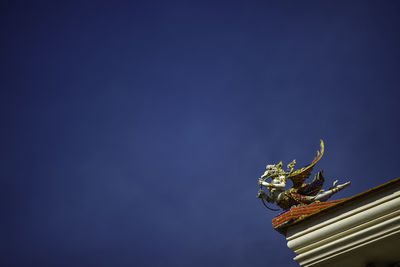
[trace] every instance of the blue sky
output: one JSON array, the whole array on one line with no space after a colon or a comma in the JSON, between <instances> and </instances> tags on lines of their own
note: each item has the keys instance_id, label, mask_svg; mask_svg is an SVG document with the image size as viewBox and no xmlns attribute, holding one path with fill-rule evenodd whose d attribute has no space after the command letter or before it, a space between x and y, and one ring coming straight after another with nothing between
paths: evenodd
<instances>
[{"instance_id":1,"label":"blue sky","mask_svg":"<svg viewBox=\"0 0 400 267\"><path fill-rule=\"evenodd\" d=\"M266 210L256 198L258 177L264 172L265 165L282 161L286 164L296 158L299 168L312 160L321 138L325 140L326 152L316 169L324 169L328 187L336 179L352 181L352 186L335 195L334 199L348 197L398 177L399 127L400 66L399 5L396 1L300 1L102 1L60 2L2 1L0 27L3 38L1 54L1 171L2 211L0 263L4 266L297 266L283 236L273 230L271 220L278 213Z\"/></svg>"}]
</instances>

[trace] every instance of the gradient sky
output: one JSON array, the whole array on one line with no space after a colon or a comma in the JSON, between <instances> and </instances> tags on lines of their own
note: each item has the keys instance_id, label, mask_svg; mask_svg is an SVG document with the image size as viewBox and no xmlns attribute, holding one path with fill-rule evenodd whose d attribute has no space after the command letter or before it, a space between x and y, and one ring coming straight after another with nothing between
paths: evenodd
<instances>
[{"instance_id":1,"label":"gradient sky","mask_svg":"<svg viewBox=\"0 0 400 267\"><path fill-rule=\"evenodd\" d=\"M332 197L337 199L351 196L398 177L399 171L400 24L399 1L80 1L2 1L0 5L0 29L2 34L0 95L1 137L1 182L0 265L5 266L297 266L283 236L272 229L271 221L278 213L266 210L256 197L258 178L269 164L297 159L299 168L312 160L322 138L325 142L325 155L314 171L324 168L328 188L336 177L342 181L352 180L352 186Z\"/></svg>"}]
</instances>

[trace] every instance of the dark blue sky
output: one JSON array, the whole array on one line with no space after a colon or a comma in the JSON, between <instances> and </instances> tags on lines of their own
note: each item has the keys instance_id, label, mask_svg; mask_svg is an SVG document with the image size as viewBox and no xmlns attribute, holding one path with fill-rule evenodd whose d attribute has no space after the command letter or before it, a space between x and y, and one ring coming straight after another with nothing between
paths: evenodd
<instances>
[{"instance_id":1,"label":"dark blue sky","mask_svg":"<svg viewBox=\"0 0 400 267\"><path fill-rule=\"evenodd\" d=\"M400 5L395 1L224 1L112 1L52 2L36 1L3 1L0 5L0 27L2 36L0 93L1 105L1 200L2 205L0 261L2 266L296 266L283 236L272 230L271 219L278 214L266 210L256 198L258 177L264 172L265 164L282 161L286 164L296 157L299 167L312 161L321 137L325 141L326 153L316 169L324 169L328 187L334 179L351 180L352 186L337 194L334 199L348 197L398 177L400 80Z\"/></svg>"}]
</instances>

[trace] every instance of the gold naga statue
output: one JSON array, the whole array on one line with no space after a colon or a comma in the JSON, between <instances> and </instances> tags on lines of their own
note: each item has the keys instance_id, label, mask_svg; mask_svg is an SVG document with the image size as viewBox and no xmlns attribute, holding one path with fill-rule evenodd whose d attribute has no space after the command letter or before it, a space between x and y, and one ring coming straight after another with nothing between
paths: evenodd
<instances>
[{"instance_id":1,"label":"gold naga statue","mask_svg":"<svg viewBox=\"0 0 400 267\"><path fill-rule=\"evenodd\" d=\"M317 155L311 163L311 164L298 170L294 170L296 159L287 165L287 171L282 169L283 164L280 162L274 165L267 165L264 174L259 179L258 183L260 187L257 198L262 199L263 203L268 209L277 211L278 209L271 208L266 205L265 200L270 203L275 203L284 210L290 209L293 206L310 204L314 202L319 202L326 201L334 194L346 187L350 185L350 181L337 186L338 180L334 181L333 186L326 191L322 189L324 181L323 172L322 170L317 173L311 183L305 183L305 181L310 175L317 162L322 158L324 151L324 144L323 140L320 140L320 150L317 151ZM287 182L289 178L293 183L293 187L286 190ZM263 190L263 186L267 188L269 195ZM268 178L272 181L267 182Z\"/></svg>"}]
</instances>

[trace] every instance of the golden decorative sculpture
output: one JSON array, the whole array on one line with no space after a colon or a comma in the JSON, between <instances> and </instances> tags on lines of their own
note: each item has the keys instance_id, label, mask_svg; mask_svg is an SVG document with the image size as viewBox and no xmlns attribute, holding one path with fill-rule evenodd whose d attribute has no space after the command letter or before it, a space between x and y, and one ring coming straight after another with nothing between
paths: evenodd
<instances>
[{"instance_id":1,"label":"golden decorative sculpture","mask_svg":"<svg viewBox=\"0 0 400 267\"><path fill-rule=\"evenodd\" d=\"M332 187L325 191L322 188L324 181L323 172L322 170L317 173L311 183L304 183L306 179L310 176L311 172L318 161L322 158L324 151L324 142L320 139L320 150L317 151L317 155L311 163L311 164L298 170L294 170L296 159L287 165L287 171L282 169L283 164L280 162L274 165L267 165L266 170L260 178L258 183L260 187L258 194L258 198L261 198L266 207L272 210L278 210L269 208L265 203L265 200L270 203L275 203L284 210L286 210L295 205L304 205L319 201L327 201L331 196L351 184L348 182L337 186L337 180L334 182ZM292 180L293 184L293 187L287 190L286 189L288 179ZM263 186L267 188L269 195L263 190ZM272 181L267 182L268 178Z\"/></svg>"}]
</instances>

